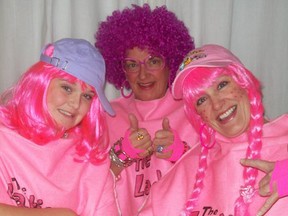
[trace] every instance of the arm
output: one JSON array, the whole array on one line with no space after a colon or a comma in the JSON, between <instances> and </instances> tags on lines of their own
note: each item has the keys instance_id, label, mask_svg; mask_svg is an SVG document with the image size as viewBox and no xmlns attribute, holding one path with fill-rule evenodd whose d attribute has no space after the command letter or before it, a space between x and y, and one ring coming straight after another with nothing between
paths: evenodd
<instances>
[{"instance_id":1,"label":"arm","mask_svg":"<svg viewBox=\"0 0 288 216\"><path fill-rule=\"evenodd\" d=\"M9 205L4 204L0 204L0 215L11 216L20 216L18 215L25 216L77 216L77 214L71 210L70 209L58 208L38 208L40 209L32 208L26 208Z\"/></svg>"}]
</instances>

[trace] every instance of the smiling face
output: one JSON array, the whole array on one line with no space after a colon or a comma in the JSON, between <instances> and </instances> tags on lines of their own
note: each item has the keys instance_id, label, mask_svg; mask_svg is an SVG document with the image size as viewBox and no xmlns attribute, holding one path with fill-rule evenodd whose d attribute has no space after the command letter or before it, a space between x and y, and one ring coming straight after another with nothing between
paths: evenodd
<instances>
[{"instance_id":1,"label":"smiling face","mask_svg":"<svg viewBox=\"0 0 288 216\"><path fill-rule=\"evenodd\" d=\"M224 136L229 137L234 137L238 136L246 131L249 125L250 119L250 105L248 97L246 91L240 87L231 77L227 76L219 76L217 80L198 97L196 101L195 107L197 112L206 123L215 130Z\"/></svg>"},{"instance_id":2,"label":"smiling face","mask_svg":"<svg viewBox=\"0 0 288 216\"><path fill-rule=\"evenodd\" d=\"M47 95L47 104L48 110L50 114L58 125L58 126L63 127L67 130L79 124L82 120L89 110L95 93L92 88L88 86L83 90L83 89L80 83L72 83L62 79L54 78L51 82L48 88Z\"/></svg>"},{"instance_id":3,"label":"smiling face","mask_svg":"<svg viewBox=\"0 0 288 216\"><path fill-rule=\"evenodd\" d=\"M169 77L169 71L167 67L165 67L160 70L154 71L148 71L144 64L141 64L139 72L131 74L132 73L126 73L126 77L135 96L135 98L143 101L147 101L151 100L158 99L164 96L167 90L168 83ZM126 54L126 58L131 58L143 62L151 55L147 50L142 50L138 48L134 48L129 50L128 50Z\"/></svg>"}]
</instances>

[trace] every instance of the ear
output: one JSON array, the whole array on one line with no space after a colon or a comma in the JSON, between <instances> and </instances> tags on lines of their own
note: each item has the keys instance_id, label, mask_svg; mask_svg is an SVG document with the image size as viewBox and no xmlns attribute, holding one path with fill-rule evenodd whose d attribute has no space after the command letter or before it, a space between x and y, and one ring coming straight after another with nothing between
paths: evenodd
<instances>
[{"instance_id":1,"label":"ear","mask_svg":"<svg viewBox=\"0 0 288 216\"><path fill-rule=\"evenodd\" d=\"M48 44L45 48L44 54L47 56L52 57L53 55L54 50L54 46L52 44Z\"/></svg>"}]
</instances>

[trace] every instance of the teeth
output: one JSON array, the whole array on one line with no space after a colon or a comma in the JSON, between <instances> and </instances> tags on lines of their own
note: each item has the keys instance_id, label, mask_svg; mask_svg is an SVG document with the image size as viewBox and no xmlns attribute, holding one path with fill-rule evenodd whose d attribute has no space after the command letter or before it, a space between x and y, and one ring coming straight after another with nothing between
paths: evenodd
<instances>
[{"instance_id":1,"label":"teeth","mask_svg":"<svg viewBox=\"0 0 288 216\"><path fill-rule=\"evenodd\" d=\"M145 86L150 86L152 84L150 83L141 83L138 85Z\"/></svg>"},{"instance_id":2,"label":"teeth","mask_svg":"<svg viewBox=\"0 0 288 216\"><path fill-rule=\"evenodd\" d=\"M72 114L63 110L59 110L59 112L63 114L68 116L72 116Z\"/></svg>"},{"instance_id":3,"label":"teeth","mask_svg":"<svg viewBox=\"0 0 288 216\"><path fill-rule=\"evenodd\" d=\"M236 109L236 105L232 107L224 113L219 116L219 119L222 120L226 118L232 113L234 113L232 112Z\"/></svg>"}]
</instances>

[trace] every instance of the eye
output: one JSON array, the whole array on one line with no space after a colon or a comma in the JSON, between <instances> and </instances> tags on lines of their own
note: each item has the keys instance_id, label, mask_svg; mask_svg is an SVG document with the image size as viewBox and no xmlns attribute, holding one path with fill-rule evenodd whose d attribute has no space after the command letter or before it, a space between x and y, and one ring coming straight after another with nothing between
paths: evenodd
<instances>
[{"instance_id":1,"label":"eye","mask_svg":"<svg viewBox=\"0 0 288 216\"><path fill-rule=\"evenodd\" d=\"M225 87L229 82L227 81L222 81L218 84L217 89L219 90Z\"/></svg>"},{"instance_id":2,"label":"eye","mask_svg":"<svg viewBox=\"0 0 288 216\"><path fill-rule=\"evenodd\" d=\"M89 94L83 94L83 97L87 100L92 100L94 96L95 95Z\"/></svg>"},{"instance_id":3,"label":"eye","mask_svg":"<svg viewBox=\"0 0 288 216\"><path fill-rule=\"evenodd\" d=\"M203 96L204 97L201 97L198 99L196 104L198 105L196 106L199 106L204 103L207 99L207 98Z\"/></svg>"},{"instance_id":4,"label":"eye","mask_svg":"<svg viewBox=\"0 0 288 216\"><path fill-rule=\"evenodd\" d=\"M149 62L150 65L157 65L157 66L162 64L162 59L158 57L151 57L148 62Z\"/></svg>"},{"instance_id":5,"label":"eye","mask_svg":"<svg viewBox=\"0 0 288 216\"><path fill-rule=\"evenodd\" d=\"M133 61L125 61L124 63L124 67L127 69L132 69L136 67L137 67L137 62Z\"/></svg>"},{"instance_id":6,"label":"eye","mask_svg":"<svg viewBox=\"0 0 288 216\"><path fill-rule=\"evenodd\" d=\"M131 68L135 68L137 66L136 62L132 62L128 64L127 63L127 67Z\"/></svg>"},{"instance_id":7,"label":"eye","mask_svg":"<svg viewBox=\"0 0 288 216\"><path fill-rule=\"evenodd\" d=\"M61 86L62 88L63 89L67 92L69 93L72 92L72 88L70 86L66 85L63 85Z\"/></svg>"}]
</instances>

